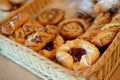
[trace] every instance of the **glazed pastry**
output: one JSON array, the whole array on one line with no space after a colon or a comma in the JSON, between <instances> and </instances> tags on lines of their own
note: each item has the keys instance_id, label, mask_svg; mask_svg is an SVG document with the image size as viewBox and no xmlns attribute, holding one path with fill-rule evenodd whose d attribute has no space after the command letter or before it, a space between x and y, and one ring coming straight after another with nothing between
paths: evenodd
<instances>
[{"instance_id":1,"label":"glazed pastry","mask_svg":"<svg viewBox=\"0 0 120 80\"><path fill-rule=\"evenodd\" d=\"M20 29L16 30L14 34L9 36L10 39L22 44L24 43L26 35L25 37L25 30L24 32L23 28L18 28Z\"/></svg>"},{"instance_id":2,"label":"glazed pastry","mask_svg":"<svg viewBox=\"0 0 120 80\"><path fill-rule=\"evenodd\" d=\"M58 33L56 26L50 25L47 26L40 29L38 30L40 31L35 31L37 32L30 34L32 35L29 35L25 41L25 46L26 46L36 51L38 51L42 49L46 44L54 40L56 36Z\"/></svg>"},{"instance_id":3,"label":"glazed pastry","mask_svg":"<svg viewBox=\"0 0 120 80\"><path fill-rule=\"evenodd\" d=\"M8 11L12 9L12 5L7 1L9 0L0 0L0 10Z\"/></svg>"},{"instance_id":4,"label":"glazed pastry","mask_svg":"<svg viewBox=\"0 0 120 80\"><path fill-rule=\"evenodd\" d=\"M35 20L30 20L26 22L25 22L22 27L25 32L25 34L26 36L30 34L35 31L39 30L40 29L44 27L40 24L40 23Z\"/></svg>"},{"instance_id":5,"label":"glazed pastry","mask_svg":"<svg viewBox=\"0 0 120 80\"><path fill-rule=\"evenodd\" d=\"M43 12L38 16L38 20L41 24L45 25L52 24L56 24L64 18L64 14L65 14L63 10L55 8L51 8L53 9L48 9Z\"/></svg>"},{"instance_id":6,"label":"glazed pastry","mask_svg":"<svg viewBox=\"0 0 120 80\"><path fill-rule=\"evenodd\" d=\"M88 29L90 25L88 21L87 23L87 21L83 19L73 18L74 19L70 19L62 20L64 21L60 22L59 27L60 33L63 37L65 39L71 39L75 38L80 35L84 33L83 32L87 30Z\"/></svg>"},{"instance_id":7,"label":"glazed pastry","mask_svg":"<svg viewBox=\"0 0 120 80\"><path fill-rule=\"evenodd\" d=\"M20 4L28 0L7 0L13 4Z\"/></svg>"},{"instance_id":8,"label":"glazed pastry","mask_svg":"<svg viewBox=\"0 0 120 80\"><path fill-rule=\"evenodd\" d=\"M6 35L10 35L21 26L24 22L28 20L29 16L28 14L24 13L22 14L20 14L14 17L9 21L5 23L2 27L2 33Z\"/></svg>"},{"instance_id":9,"label":"glazed pastry","mask_svg":"<svg viewBox=\"0 0 120 80\"><path fill-rule=\"evenodd\" d=\"M80 39L75 39L77 40L69 41L68 41L59 48L56 53L56 58L59 63L65 67L66 67L73 70L78 71L79 71L88 67L95 63L96 61L99 57L100 52L99 52L98 48L94 46L94 45L87 41Z\"/></svg>"},{"instance_id":10,"label":"glazed pastry","mask_svg":"<svg viewBox=\"0 0 120 80\"><path fill-rule=\"evenodd\" d=\"M94 13L92 14L98 14L102 12L106 12L110 10L112 10L110 11L117 9L115 8L119 8L120 4L120 0L98 0L98 1L95 5L92 12Z\"/></svg>"},{"instance_id":11,"label":"glazed pastry","mask_svg":"<svg viewBox=\"0 0 120 80\"><path fill-rule=\"evenodd\" d=\"M39 53L46 57L50 59L55 59L56 51L64 42L63 38L59 35L55 38L56 39L46 45L43 49L39 51Z\"/></svg>"},{"instance_id":12,"label":"glazed pastry","mask_svg":"<svg viewBox=\"0 0 120 80\"><path fill-rule=\"evenodd\" d=\"M114 28L109 28L102 31L94 37L94 38L90 41L98 47L103 47L107 45L112 42L112 41L117 33L120 29L117 27L112 27Z\"/></svg>"}]
</instances>

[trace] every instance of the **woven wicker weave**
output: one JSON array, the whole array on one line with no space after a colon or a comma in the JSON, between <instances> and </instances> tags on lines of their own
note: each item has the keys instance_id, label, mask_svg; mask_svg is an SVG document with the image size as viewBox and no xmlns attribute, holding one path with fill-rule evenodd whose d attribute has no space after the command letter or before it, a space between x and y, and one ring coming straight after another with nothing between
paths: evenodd
<instances>
[{"instance_id":1,"label":"woven wicker weave","mask_svg":"<svg viewBox=\"0 0 120 80\"><path fill-rule=\"evenodd\" d=\"M15 62L29 71L46 80L109 80L110 78L110 77L117 67L120 62L120 31L116 36L112 42L103 54L95 64L91 66L87 69L83 71L79 72L74 71L70 70L69 70L54 62L42 56L37 54L37 53L32 50L25 47L1 35L0 36L0 53ZM58 0L35 0L33 2L33 3L26 7L20 10L21 13L26 12L30 14L31 16L35 16L34 15L45 7L52 3L54 1L54 2ZM8 18L7 22L9 20ZM4 23L5 22L1 23L4 24Z\"/></svg>"}]
</instances>

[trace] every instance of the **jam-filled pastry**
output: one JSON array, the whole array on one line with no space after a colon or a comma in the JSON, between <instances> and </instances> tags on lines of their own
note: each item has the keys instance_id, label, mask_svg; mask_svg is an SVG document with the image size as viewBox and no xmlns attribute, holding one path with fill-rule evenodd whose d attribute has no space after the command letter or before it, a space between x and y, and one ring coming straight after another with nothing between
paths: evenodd
<instances>
[{"instance_id":1,"label":"jam-filled pastry","mask_svg":"<svg viewBox=\"0 0 120 80\"><path fill-rule=\"evenodd\" d=\"M44 11L38 16L38 20L41 24L46 25L47 25L50 24L48 25L55 24L56 24L64 18L64 14L65 14L63 10L56 8L50 8L52 9L48 9Z\"/></svg>"},{"instance_id":2,"label":"jam-filled pastry","mask_svg":"<svg viewBox=\"0 0 120 80\"><path fill-rule=\"evenodd\" d=\"M12 9L12 5L7 1L9 0L0 0L0 10L8 11Z\"/></svg>"},{"instance_id":3,"label":"jam-filled pastry","mask_svg":"<svg viewBox=\"0 0 120 80\"><path fill-rule=\"evenodd\" d=\"M9 21L7 22L3 25L2 26L2 33L6 35L10 35L16 30L26 21L29 19L29 15L27 13L23 13L21 14L20 14L14 17Z\"/></svg>"},{"instance_id":4,"label":"jam-filled pastry","mask_svg":"<svg viewBox=\"0 0 120 80\"><path fill-rule=\"evenodd\" d=\"M85 20L84 19L72 18L73 19L69 19L63 20L63 21L59 23L59 27L60 33L63 37L65 39L71 39L75 38L80 35L84 33L84 31L86 31L89 27L90 26L89 22L88 22Z\"/></svg>"},{"instance_id":5,"label":"jam-filled pastry","mask_svg":"<svg viewBox=\"0 0 120 80\"><path fill-rule=\"evenodd\" d=\"M20 29L16 30L14 34L9 36L10 39L22 44L25 42L25 36L26 38L25 34L25 30L24 32L23 28L18 28Z\"/></svg>"},{"instance_id":6,"label":"jam-filled pastry","mask_svg":"<svg viewBox=\"0 0 120 80\"><path fill-rule=\"evenodd\" d=\"M119 8L120 6L120 0L98 0L98 1L95 5L92 12L94 13L92 14L98 14L102 12L106 12L110 10L111 12L113 10L114 12L114 10Z\"/></svg>"},{"instance_id":7,"label":"jam-filled pastry","mask_svg":"<svg viewBox=\"0 0 120 80\"><path fill-rule=\"evenodd\" d=\"M64 45L64 41L63 38L59 35L56 36L58 37L54 38L56 39L52 41L47 44L46 45L43 49L39 51L39 53L46 57L50 59L55 59L56 51L63 43Z\"/></svg>"},{"instance_id":8,"label":"jam-filled pastry","mask_svg":"<svg viewBox=\"0 0 120 80\"><path fill-rule=\"evenodd\" d=\"M80 39L74 39L76 40L68 41L59 48L58 49L56 53L56 58L59 63L65 67L66 67L73 70L78 71L79 71L88 67L95 63L96 61L99 57L100 53L97 47L94 46L94 45L87 41Z\"/></svg>"},{"instance_id":9,"label":"jam-filled pastry","mask_svg":"<svg viewBox=\"0 0 120 80\"><path fill-rule=\"evenodd\" d=\"M28 0L7 0L13 4L20 4Z\"/></svg>"},{"instance_id":10,"label":"jam-filled pastry","mask_svg":"<svg viewBox=\"0 0 120 80\"><path fill-rule=\"evenodd\" d=\"M35 31L37 32L30 34L32 35L29 35L25 41L25 46L26 46L36 51L38 51L42 49L46 44L54 40L54 39L58 33L56 26L50 25L47 26L42 28L38 31Z\"/></svg>"},{"instance_id":11,"label":"jam-filled pastry","mask_svg":"<svg viewBox=\"0 0 120 80\"><path fill-rule=\"evenodd\" d=\"M114 28L109 28L102 31L94 37L91 41L92 43L96 45L96 46L100 48L101 47L103 47L107 45L112 42L112 41L117 33L120 29L117 27L112 27Z\"/></svg>"},{"instance_id":12,"label":"jam-filled pastry","mask_svg":"<svg viewBox=\"0 0 120 80\"><path fill-rule=\"evenodd\" d=\"M40 24L40 23L35 20L30 20L26 22L25 22L22 27L25 32L25 34L26 36L30 34L35 31L39 30L40 29L44 27Z\"/></svg>"}]
</instances>

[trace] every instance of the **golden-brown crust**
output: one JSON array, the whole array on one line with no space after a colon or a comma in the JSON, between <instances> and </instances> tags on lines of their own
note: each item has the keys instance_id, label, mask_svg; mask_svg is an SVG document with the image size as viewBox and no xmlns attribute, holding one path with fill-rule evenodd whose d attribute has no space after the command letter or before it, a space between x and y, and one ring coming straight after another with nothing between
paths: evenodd
<instances>
[{"instance_id":1,"label":"golden-brown crust","mask_svg":"<svg viewBox=\"0 0 120 80\"><path fill-rule=\"evenodd\" d=\"M40 23L35 20L30 20L26 22L25 22L22 27L25 32L25 35L28 35L35 31L37 31L42 28L44 27L40 24Z\"/></svg>"},{"instance_id":2,"label":"golden-brown crust","mask_svg":"<svg viewBox=\"0 0 120 80\"><path fill-rule=\"evenodd\" d=\"M71 39L75 38L80 35L83 34L84 31L88 29L90 25L87 21L83 19L74 18L72 19L67 19L62 21L59 25L60 34L66 39Z\"/></svg>"},{"instance_id":3,"label":"golden-brown crust","mask_svg":"<svg viewBox=\"0 0 120 80\"><path fill-rule=\"evenodd\" d=\"M52 44L50 46L50 44L46 47L50 47L52 49L48 50L45 48L44 48L38 52L40 53L38 54L41 54L46 57L50 59L55 59L56 51L63 43L64 45L64 41L63 38L59 35L56 36L58 37L54 38L56 39L51 42Z\"/></svg>"},{"instance_id":4,"label":"golden-brown crust","mask_svg":"<svg viewBox=\"0 0 120 80\"><path fill-rule=\"evenodd\" d=\"M34 33L33 33L27 37L27 39L25 41L25 46L26 46L33 49L33 50L38 51L42 49L46 44L54 40L54 39L58 33L56 26L50 25L47 26L40 29Z\"/></svg>"},{"instance_id":5,"label":"golden-brown crust","mask_svg":"<svg viewBox=\"0 0 120 80\"><path fill-rule=\"evenodd\" d=\"M2 27L2 33L6 35L10 35L21 26L24 22L28 20L29 16L28 14L24 13L22 14L20 14L14 17L9 21L5 23Z\"/></svg>"},{"instance_id":6,"label":"golden-brown crust","mask_svg":"<svg viewBox=\"0 0 120 80\"><path fill-rule=\"evenodd\" d=\"M28 0L7 0L13 4L20 4Z\"/></svg>"},{"instance_id":7,"label":"golden-brown crust","mask_svg":"<svg viewBox=\"0 0 120 80\"><path fill-rule=\"evenodd\" d=\"M96 61L99 57L100 52L99 52L98 48L94 46L94 45L87 41L80 39L81 40L77 39L76 40L70 41L67 42L58 49L56 53L56 58L59 63L65 67L70 68L68 69L72 69L78 71L88 67L95 63ZM82 55L81 60L77 62L74 62L73 57L68 53L71 48L82 48L86 50L87 54Z\"/></svg>"},{"instance_id":8,"label":"golden-brown crust","mask_svg":"<svg viewBox=\"0 0 120 80\"><path fill-rule=\"evenodd\" d=\"M103 47L107 45L111 42L112 42L112 41L117 33L120 29L117 27L112 27L114 28L109 28L105 30L102 31L94 37L94 38L90 41L98 47Z\"/></svg>"},{"instance_id":9,"label":"golden-brown crust","mask_svg":"<svg viewBox=\"0 0 120 80\"><path fill-rule=\"evenodd\" d=\"M65 14L63 10L55 8L50 8L52 9L48 9L43 12L38 16L38 20L41 24L46 25L51 25L56 24L64 18L64 14Z\"/></svg>"}]
</instances>

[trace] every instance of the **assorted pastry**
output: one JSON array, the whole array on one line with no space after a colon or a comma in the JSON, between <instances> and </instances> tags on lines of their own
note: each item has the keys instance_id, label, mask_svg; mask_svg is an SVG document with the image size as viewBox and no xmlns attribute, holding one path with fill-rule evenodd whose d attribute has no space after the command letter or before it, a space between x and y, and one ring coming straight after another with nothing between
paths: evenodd
<instances>
[{"instance_id":1,"label":"assorted pastry","mask_svg":"<svg viewBox=\"0 0 120 80\"><path fill-rule=\"evenodd\" d=\"M1 30L0 33L11 39L35 51L40 55L44 56L49 59L55 61L59 64L67 68L72 70L79 71L87 68L95 63L99 58L102 54L100 50L105 47L109 45L113 40L116 35L120 30L120 18L119 20L120 13L116 13L114 14L110 12L103 12L98 15L99 16L94 17L93 21L92 22L88 22L90 21L84 17L79 18L77 16L65 19L64 17L65 15L65 11L61 9L55 8L50 8L52 9L47 9L40 13L37 17L36 19L32 20L28 19L31 17L28 14L24 13L17 15L3 25L0 30Z\"/></svg>"},{"instance_id":2,"label":"assorted pastry","mask_svg":"<svg viewBox=\"0 0 120 80\"><path fill-rule=\"evenodd\" d=\"M20 7L28 0L0 0L0 20L4 19L5 18L12 12L18 9L20 8L18 7Z\"/></svg>"}]
</instances>

